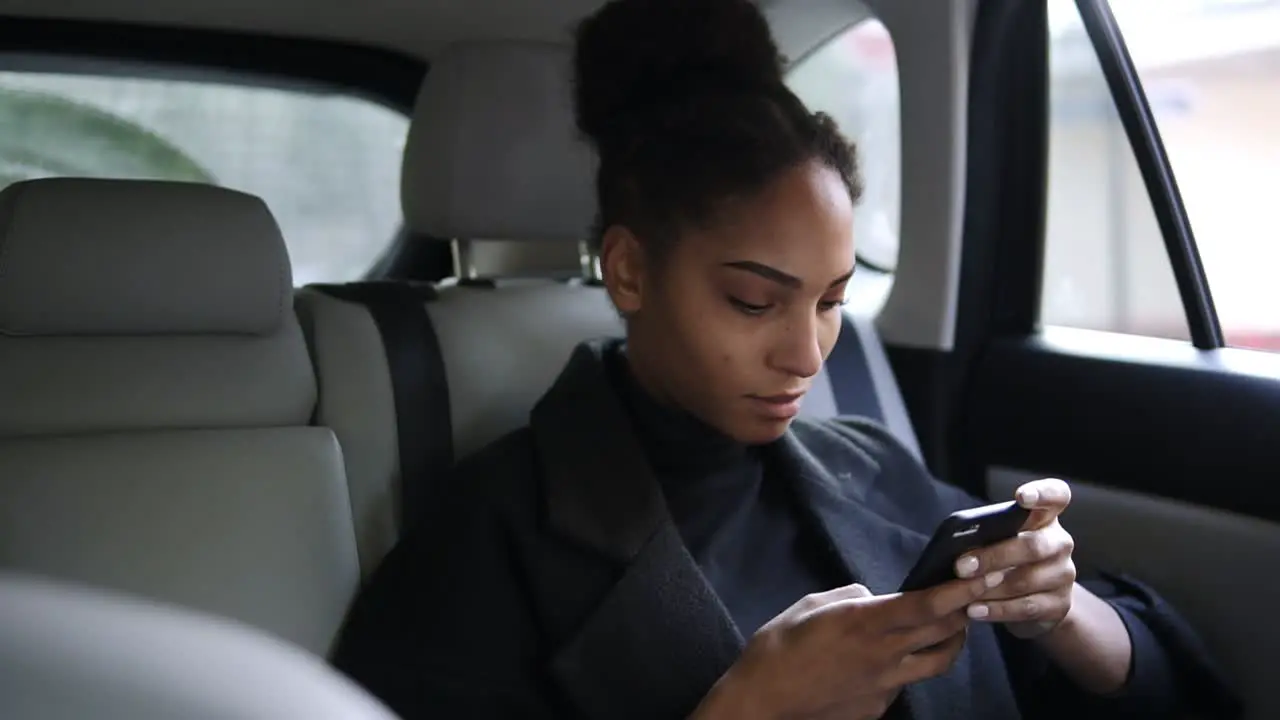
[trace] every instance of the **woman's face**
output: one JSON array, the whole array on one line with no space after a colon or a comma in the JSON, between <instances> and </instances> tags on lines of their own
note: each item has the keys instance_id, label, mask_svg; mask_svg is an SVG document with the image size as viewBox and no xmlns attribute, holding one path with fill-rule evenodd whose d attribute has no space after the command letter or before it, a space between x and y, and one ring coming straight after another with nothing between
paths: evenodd
<instances>
[{"instance_id":1,"label":"woman's face","mask_svg":"<svg viewBox=\"0 0 1280 720\"><path fill-rule=\"evenodd\" d=\"M686 231L656 266L646 263L642 246L622 228L606 233L603 258L607 284L618 308L628 316L628 357L639 380L662 401L678 405L729 436L746 443L766 443L781 437L798 411L799 402L835 344L840 328L840 306L855 263L852 200L838 173L813 160L782 175L757 196L733 202L724 209L712 227Z\"/></svg>"}]
</instances>

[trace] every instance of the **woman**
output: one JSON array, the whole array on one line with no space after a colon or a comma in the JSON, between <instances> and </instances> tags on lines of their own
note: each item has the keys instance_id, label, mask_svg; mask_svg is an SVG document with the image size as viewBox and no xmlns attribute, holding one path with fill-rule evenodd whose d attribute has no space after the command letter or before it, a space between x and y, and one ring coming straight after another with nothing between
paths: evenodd
<instances>
[{"instance_id":1,"label":"woman","mask_svg":"<svg viewBox=\"0 0 1280 720\"><path fill-rule=\"evenodd\" d=\"M614 0L579 27L575 62L577 123L599 152L597 239L606 286L627 327L626 340L583 344L532 413L531 424L461 464L450 482L451 496L383 564L352 610L335 662L407 718L970 718L1162 716L1191 701L1219 717L1236 712L1190 633L1162 601L1137 584L1116 580L1096 594L1075 583L1071 538L1056 519L1071 499L1066 484L1047 480L1020 487L1018 501L1035 511L1021 536L960 560L955 581L918 593L893 594L936 524L951 511L981 503L932 479L918 461L880 427L857 421L818 424L795 419L800 399L837 339L841 303L856 260L850 232L859 189L853 149L827 116L810 113L782 83L781 62L765 21L749 0Z\"/></svg>"}]
</instances>

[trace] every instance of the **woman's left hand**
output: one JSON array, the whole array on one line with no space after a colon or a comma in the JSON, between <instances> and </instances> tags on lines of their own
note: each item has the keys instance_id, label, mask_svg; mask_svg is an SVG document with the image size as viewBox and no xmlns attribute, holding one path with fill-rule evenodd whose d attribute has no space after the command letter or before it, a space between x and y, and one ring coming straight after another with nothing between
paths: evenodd
<instances>
[{"instance_id":1,"label":"woman's left hand","mask_svg":"<svg viewBox=\"0 0 1280 720\"><path fill-rule=\"evenodd\" d=\"M1016 537L963 556L956 564L956 573L964 578L1005 570L1004 581L968 608L969 617L979 621L1005 623L1012 634L1022 638L1033 638L1049 632L1066 618L1071 608L1076 571L1072 556L1074 542L1071 536L1060 524L1058 517L1071 501L1071 492L1067 483L1057 479L1045 479L1026 483L1017 489L1016 498L1020 505L1032 511L1024 528Z\"/></svg>"}]
</instances>

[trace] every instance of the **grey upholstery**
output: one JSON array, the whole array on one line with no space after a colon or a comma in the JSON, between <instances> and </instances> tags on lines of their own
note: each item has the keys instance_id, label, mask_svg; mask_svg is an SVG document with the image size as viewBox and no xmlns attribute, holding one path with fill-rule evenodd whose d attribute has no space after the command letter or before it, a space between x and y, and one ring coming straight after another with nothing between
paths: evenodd
<instances>
[{"instance_id":1,"label":"grey upholstery","mask_svg":"<svg viewBox=\"0 0 1280 720\"><path fill-rule=\"evenodd\" d=\"M489 286L446 282L426 308L435 326L447 374L454 454L460 459L526 422L530 408L558 373L574 345L588 338L621 335L623 328L602 287L546 279L581 273L581 259L573 249L584 239L594 210L591 157L574 137L569 98L569 49L559 46L518 42L490 42L452 47L435 59L417 105L403 165L402 192L407 221L417 235L510 246L512 253L485 252ZM364 571L370 572L396 539L400 480L394 403L387 362L373 319L364 308L306 288L298 295L297 308L314 352L319 375L319 421L337 432L345 453ZM887 395L875 388L877 416L916 445L905 412L888 413L892 401L901 402L878 341L870 322L859 322L841 342L851 343L857 383L890 382ZM845 403L825 370L804 406L804 413L823 417L858 410ZM548 261L549 257L564 258L562 268Z\"/></svg>"},{"instance_id":2,"label":"grey upholstery","mask_svg":"<svg viewBox=\"0 0 1280 720\"><path fill-rule=\"evenodd\" d=\"M526 423L529 410L567 360L573 347L583 339L621 334L621 323L602 288L543 281L532 281L494 288L455 286L441 288L439 299L425 304L439 337L448 380L454 453L459 459ZM335 431L343 447L360 548L361 568L367 575L397 539L400 483L395 411L387 361L373 319L363 307L336 299L312 289L302 289L297 298L298 310L315 355L320 391L317 420Z\"/></svg>"},{"instance_id":3,"label":"grey upholstery","mask_svg":"<svg viewBox=\"0 0 1280 720\"><path fill-rule=\"evenodd\" d=\"M316 290L304 288L296 296L297 313L314 356L319 394L315 420L333 431L341 443L362 573L367 576L395 542L399 528L399 467L395 409L388 364L374 319L364 307L335 299Z\"/></svg>"},{"instance_id":4,"label":"grey upholstery","mask_svg":"<svg viewBox=\"0 0 1280 720\"><path fill-rule=\"evenodd\" d=\"M560 257L587 237L595 208L592 152L577 136L571 113L571 49L567 46L527 42L495 41L455 45L436 57L416 107L403 166L402 198L408 223L421 235L502 244L535 246L542 257ZM587 338L621 334L622 325L602 288L542 280L500 283L494 287L442 286L439 300L428 305L442 349L449 385L455 455L461 458L527 422L528 411L558 373L574 345ZM510 252L507 267L493 266L491 279L527 277L528 252ZM563 269L537 262L537 271L546 278L581 271L581 262L574 253Z\"/></svg>"},{"instance_id":5,"label":"grey upholstery","mask_svg":"<svg viewBox=\"0 0 1280 720\"><path fill-rule=\"evenodd\" d=\"M289 304L291 277L282 237L260 200L239 193L201 185L111 180L40 180L11 186L0 197L0 315L0 490L0 569L22 570L118 589L240 619L322 654L327 651L358 581L354 534L341 453L332 431L311 425L316 396L315 378L303 336Z\"/></svg>"},{"instance_id":6,"label":"grey upholstery","mask_svg":"<svg viewBox=\"0 0 1280 720\"><path fill-rule=\"evenodd\" d=\"M450 48L435 58L417 104L405 151L401 189L406 221L416 235L483 242L485 276L500 280L496 288L445 285L438 300L427 304L441 344L448 376L455 454L460 458L526 422L531 405L553 379L575 344L586 338L621 333L621 324L602 289L549 280L581 272L576 246L586 235L594 210L591 151L576 138L569 110L569 49L563 46L514 41L465 43ZM345 453L363 572L370 573L398 535L399 472L394 405L387 363L374 322L365 308L304 288L295 302L315 358L320 388L317 420L336 431ZM537 244L536 255L521 245Z\"/></svg>"},{"instance_id":7,"label":"grey upholstery","mask_svg":"<svg viewBox=\"0 0 1280 720\"><path fill-rule=\"evenodd\" d=\"M528 422L528 413L566 363L574 346L586 339L622 335L622 324L602 288L542 283L493 289L458 287L446 289L429 309L440 339L449 383L455 453L461 458Z\"/></svg>"},{"instance_id":8,"label":"grey upholstery","mask_svg":"<svg viewBox=\"0 0 1280 720\"><path fill-rule=\"evenodd\" d=\"M133 597L20 575L0 573L0 716L8 720L82 720L90 718L141 720L285 720L395 720L392 712L312 655L234 622Z\"/></svg>"},{"instance_id":9,"label":"grey upholstery","mask_svg":"<svg viewBox=\"0 0 1280 720\"><path fill-rule=\"evenodd\" d=\"M592 154L577 137L570 113L570 48L537 42L487 41L453 45L435 57L419 96L406 144L402 176L402 202L407 223L413 231L437 238L481 240L578 240L585 235L593 215Z\"/></svg>"},{"instance_id":10,"label":"grey upholstery","mask_svg":"<svg viewBox=\"0 0 1280 720\"><path fill-rule=\"evenodd\" d=\"M290 286L288 261L284 245L263 241L281 234L272 215L260 198L232 191L213 192L199 184L141 181L98 182L84 179L60 178L18 183L8 188L0 202L4 231L0 238L0 332L12 335L75 336L181 334L269 335L279 328L288 302ZM126 246L132 259L147 258L145 263L124 263L118 252Z\"/></svg>"}]
</instances>

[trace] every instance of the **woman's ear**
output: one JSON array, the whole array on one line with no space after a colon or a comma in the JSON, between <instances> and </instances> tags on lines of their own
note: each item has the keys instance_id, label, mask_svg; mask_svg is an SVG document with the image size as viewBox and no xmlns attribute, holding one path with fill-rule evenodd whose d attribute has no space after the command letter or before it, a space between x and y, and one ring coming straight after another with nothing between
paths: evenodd
<instances>
[{"instance_id":1,"label":"woman's ear","mask_svg":"<svg viewBox=\"0 0 1280 720\"><path fill-rule=\"evenodd\" d=\"M600 261L603 280L615 307L626 318L642 309L646 278L646 259L643 246L638 237L625 226L613 225L606 229L601 242Z\"/></svg>"}]
</instances>

